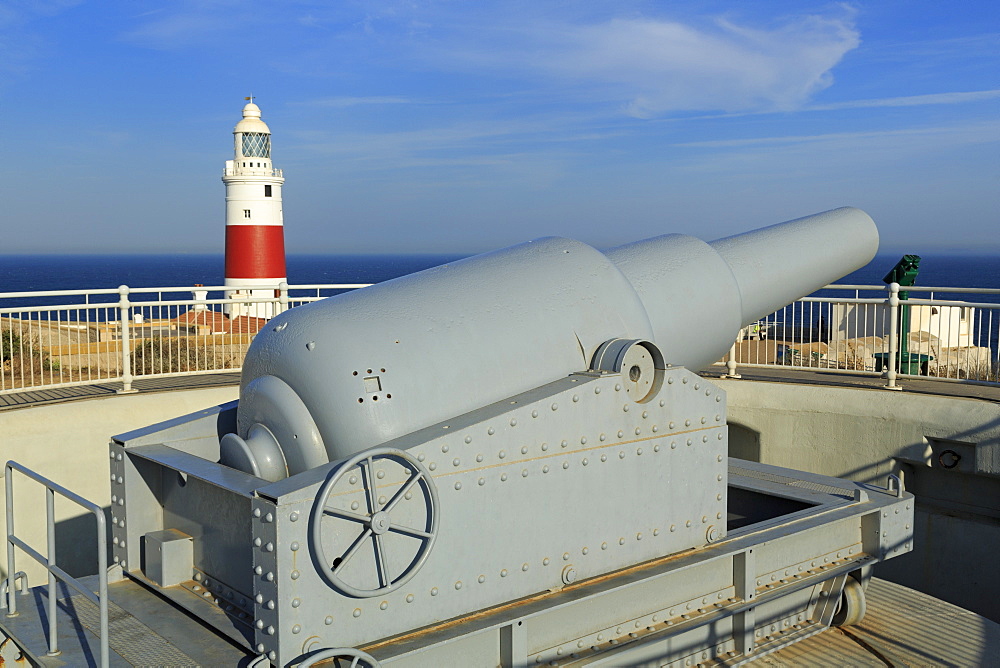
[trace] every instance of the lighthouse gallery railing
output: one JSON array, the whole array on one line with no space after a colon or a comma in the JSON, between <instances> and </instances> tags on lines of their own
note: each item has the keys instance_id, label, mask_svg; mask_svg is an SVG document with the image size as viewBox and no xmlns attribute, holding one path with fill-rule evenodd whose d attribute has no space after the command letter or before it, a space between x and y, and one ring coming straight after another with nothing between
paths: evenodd
<instances>
[{"instance_id":1,"label":"lighthouse gallery railing","mask_svg":"<svg viewBox=\"0 0 1000 668\"><path fill-rule=\"evenodd\" d=\"M131 392L135 379L238 371L251 340L267 320L256 315L276 313L368 284L275 285L273 298L227 297L226 286L198 286L0 293L0 394L87 384L114 384L118 392ZM718 361L730 376L747 367L778 367L886 377L886 386L895 387L900 376L928 376L954 381L1000 384L998 352L1000 321L994 322L1000 306L1000 289L909 287L910 299L903 302L892 286L831 285L810 297L798 301L743 329L726 359ZM904 338L900 329L902 309L909 309L909 329Z\"/></svg>"}]
</instances>

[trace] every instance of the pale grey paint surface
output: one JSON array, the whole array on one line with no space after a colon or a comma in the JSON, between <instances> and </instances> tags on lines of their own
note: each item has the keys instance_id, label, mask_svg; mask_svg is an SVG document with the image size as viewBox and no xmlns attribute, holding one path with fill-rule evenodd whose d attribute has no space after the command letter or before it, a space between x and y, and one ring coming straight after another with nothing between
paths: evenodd
<instances>
[{"instance_id":1,"label":"pale grey paint surface","mask_svg":"<svg viewBox=\"0 0 1000 668\"><path fill-rule=\"evenodd\" d=\"M743 457L758 450L761 462L882 485L888 473L901 473L907 488L917 496L915 551L878 567L880 575L1000 621L1000 584L992 568L1000 542L1000 405L989 401L886 391L796 384L721 380L719 384L728 392L730 424L735 426L732 447ZM939 459L946 449L961 456L955 468L945 469Z\"/></svg>"}]
</instances>

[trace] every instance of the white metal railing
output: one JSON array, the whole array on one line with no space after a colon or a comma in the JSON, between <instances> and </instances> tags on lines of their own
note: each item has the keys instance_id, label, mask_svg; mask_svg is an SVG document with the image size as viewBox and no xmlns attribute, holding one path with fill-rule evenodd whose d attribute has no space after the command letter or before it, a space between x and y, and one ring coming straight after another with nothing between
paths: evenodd
<instances>
[{"instance_id":1,"label":"white metal railing","mask_svg":"<svg viewBox=\"0 0 1000 668\"><path fill-rule=\"evenodd\" d=\"M234 286L194 286L0 293L0 393L92 383L121 382L121 392L131 392L136 378L239 370L250 342L266 320L287 309L370 284L355 283L288 285L283 283L234 293ZM946 380L998 384L1000 313L1000 289L908 287L909 299L901 301L898 286L833 285L795 302L743 330L724 362L731 376L741 367L778 367L885 376L888 388L898 387L899 376L931 376ZM900 327L908 319L905 357ZM954 295L975 297L977 301L954 300ZM835 289L839 295L825 296Z\"/></svg>"},{"instance_id":2,"label":"white metal railing","mask_svg":"<svg viewBox=\"0 0 1000 668\"><path fill-rule=\"evenodd\" d=\"M5 491L7 535L7 576L5 591L7 595L2 604L8 617L18 616L15 583L19 578L27 586L25 573L16 571L16 547L46 568L48 572L47 615L48 656L58 656L60 652L58 644L58 613L59 601L57 587L58 579L70 586L98 607L100 624L100 667L105 668L109 665L109 640L106 521L102 508L67 489L13 461L7 461L5 468ZM58 566L56 560L56 546L55 497L56 493L88 510L95 517L98 552L98 589L96 593ZM13 474L15 470L45 487L46 493L46 555L40 552L15 535L14 512Z\"/></svg>"},{"instance_id":3,"label":"white metal railing","mask_svg":"<svg viewBox=\"0 0 1000 668\"><path fill-rule=\"evenodd\" d=\"M350 283L295 285L280 284L240 289L233 286L196 286L55 291L0 293L0 393L5 393L91 383L122 382L120 392L131 392L136 378L240 370L244 354L255 335L268 319L290 308L370 284Z\"/></svg>"},{"instance_id":4,"label":"white metal railing","mask_svg":"<svg viewBox=\"0 0 1000 668\"><path fill-rule=\"evenodd\" d=\"M942 380L1000 385L1000 364L998 339L1000 325L1000 289L940 287L901 287L895 283L888 286L852 285L830 285L814 295L797 301L742 330L726 358L718 363L727 366L727 376L738 377L738 367L776 367L821 370L832 373L861 374L886 377L886 388L899 389L899 377L932 377ZM845 296L828 296L821 294L834 290ZM957 294L977 301L950 299Z\"/></svg>"}]
</instances>

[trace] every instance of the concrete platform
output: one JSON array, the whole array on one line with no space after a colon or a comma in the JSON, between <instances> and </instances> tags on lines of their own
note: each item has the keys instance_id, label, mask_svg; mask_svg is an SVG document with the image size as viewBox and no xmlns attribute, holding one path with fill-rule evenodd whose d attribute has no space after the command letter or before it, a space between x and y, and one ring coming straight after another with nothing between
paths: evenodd
<instances>
[{"instance_id":1,"label":"concrete platform","mask_svg":"<svg viewBox=\"0 0 1000 668\"><path fill-rule=\"evenodd\" d=\"M976 614L903 586L879 579L873 579L867 592L867 614L860 625L831 629L753 662L752 666L879 666L966 666L973 667L1000 666L1000 625Z\"/></svg>"}]
</instances>

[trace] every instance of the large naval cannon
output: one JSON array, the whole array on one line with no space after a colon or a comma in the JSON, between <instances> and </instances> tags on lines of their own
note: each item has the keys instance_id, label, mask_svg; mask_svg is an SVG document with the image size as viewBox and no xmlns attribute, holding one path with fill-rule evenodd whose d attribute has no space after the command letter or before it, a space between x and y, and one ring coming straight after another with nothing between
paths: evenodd
<instances>
[{"instance_id":1,"label":"large naval cannon","mask_svg":"<svg viewBox=\"0 0 1000 668\"><path fill-rule=\"evenodd\" d=\"M350 665L455 666L738 664L863 614L864 587L873 564L911 549L913 503L899 485L885 489L727 458L726 394L694 371L724 355L741 327L869 262L878 244L872 219L857 209L839 209L709 243L683 235L667 235L600 252L576 240L548 238L489 253L290 310L272 319L253 342L245 362L239 401L116 437L110 443L112 555L126 582L140 582L264 665L310 665L327 659Z\"/></svg>"}]
</instances>

